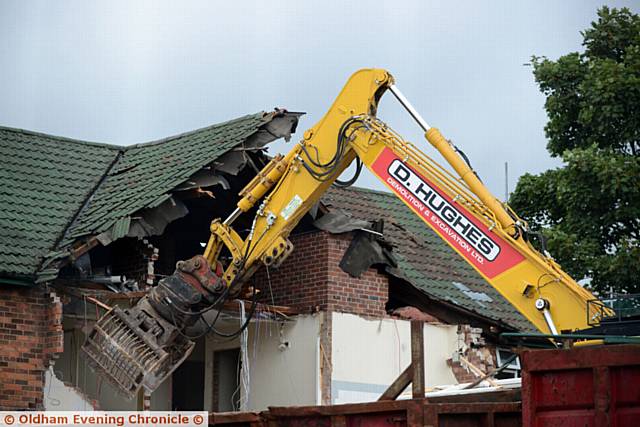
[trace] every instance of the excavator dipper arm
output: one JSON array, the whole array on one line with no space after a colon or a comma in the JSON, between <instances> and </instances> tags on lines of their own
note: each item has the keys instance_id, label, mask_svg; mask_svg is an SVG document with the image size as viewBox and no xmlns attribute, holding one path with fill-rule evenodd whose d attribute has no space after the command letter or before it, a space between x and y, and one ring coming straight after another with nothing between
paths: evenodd
<instances>
[{"instance_id":1,"label":"excavator dipper arm","mask_svg":"<svg viewBox=\"0 0 640 427\"><path fill-rule=\"evenodd\" d=\"M297 224L353 161L365 166L534 325L542 332L554 334L584 328L609 312L604 307L587 320L587 301L595 298L569 277L551 258L536 251L527 240L527 224L487 190L459 150L425 122L397 88L391 75L383 69L364 69L353 74L323 118L304 133L303 139L285 155L275 156L242 191L235 211L225 220L214 220L210 226L211 236L203 255L179 263L174 274L166 278L134 307L126 310L115 308L98 321L83 347L93 366L126 395L133 396L142 386L151 391L180 364L193 348L193 342L184 333L205 311L218 308L224 300L239 294L259 266L277 267L294 250L287 238ZM423 129L427 140L445 159L456 174L450 173L413 145L403 139L376 117L378 102L387 90L391 91ZM239 215L247 215L255 210L251 231L244 238L232 228ZM222 251L231 260L223 267L220 262Z\"/></svg>"},{"instance_id":2,"label":"excavator dipper arm","mask_svg":"<svg viewBox=\"0 0 640 427\"><path fill-rule=\"evenodd\" d=\"M224 279L234 295L260 264L273 265L279 263L292 249L286 238L301 218L319 199L345 168L355 160L360 161L530 321L542 332L554 334L586 328L604 313L593 313L596 318L587 320L587 301L596 298L569 277L551 257L540 253L527 241L527 224L488 191L456 147L442 136L438 129L429 126L397 88L391 75L381 69L365 69L357 72L351 77L325 116L313 127L305 132L303 140L285 156L277 156L241 193L237 211L226 221L212 223L212 236L204 256L213 262L220 246L229 240L221 236L232 234L232 221L240 213L259 203L259 208L250 235L243 241L237 240L234 244L240 255L225 271ZM393 94L422 128L428 141L445 159L457 175L450 173L412 144L404 140L375 116L379 99L387 89Z\"/></svg>"}]
</instances>

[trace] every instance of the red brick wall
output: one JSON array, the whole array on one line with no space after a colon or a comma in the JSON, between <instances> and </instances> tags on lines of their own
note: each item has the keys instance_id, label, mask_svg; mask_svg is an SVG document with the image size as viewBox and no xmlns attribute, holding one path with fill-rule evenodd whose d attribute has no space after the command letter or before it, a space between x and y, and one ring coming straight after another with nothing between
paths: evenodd
<instances>
[{"instance_id":1,"label":"red brick wall","mask_svg":"<svg viewBox=\"0 0 640 427\"><path fill-rule=\"evenodd\" d=\"M0 286L0 410L33 409L43 409L44 374L52 357L63 351L62 304L52 291L40 286L29 288Z\"/></svg>"},{"instance_id":2,"label":"red brick wall","mask_svg":"<svg viewBox=\"0 0 640 427\"><path fill-rule=\"evenodd\" d=\"M482 335L482 330L468 325L459 325L458 330L459 344L462 350L462 355L472 364L481 370L486 374L496 368L496 347L486 342ZM456 379L460 383L472 382L479 378L463 363L459 361L455 362L448 360L449 364Z\"/></svg>"},{"instance_id":3,"label":"red brick wall","mask_svg":"<svg viewBox=\"0 0 640 427\"><path fill-rule=\"evenodd\" d=\"M329 235L322 232L313 232L289 237L294 246L294 250L277 270L270 269L269 273L275 305L283 305L295 307L306 312L315 311L317 306L320 310L327 310L328 253ZM271 296L269 291L266 271L264 267L256 274L255 279L259 287L264 290L263 302L271 303Z\"/></svg>"},{"instance_id":4,"label":"red brick wall","mask_svg":"<svg viewBox=\"0 0 640 427\"><path fill-rule=\"evenodd\" d=\"M295 307L304 312L320 311L334 311L379 317L386 315L385 307L388 297L388 279L374 269L369 269L359 278L353 278L339 268L339 264L353 237L351 233L335 235L319 231L292 236L290 239L294 245L294 251L278 269L269 271L275 304ZM270 303L271 297L269 292L266 272L263 268L256 276L257 283L265 293L262 301Z\"/></svg>"},{"instance_id":5,"label":"red brick wall","mask_svg":"<svg viewBox=\"0 0 640 427\"><path fill-rule=\"evenodd\" d=\"M328 256L329 271L328 284L329 306L330 311L344 312L377 317L382 317L386 315L385 305L388 299L388 277L380 273L374 268L370 268L358 278L352 277L340 268L339 264L353 237L351 233L337 235L328 235Z\"/></svg>"}]
</instances>

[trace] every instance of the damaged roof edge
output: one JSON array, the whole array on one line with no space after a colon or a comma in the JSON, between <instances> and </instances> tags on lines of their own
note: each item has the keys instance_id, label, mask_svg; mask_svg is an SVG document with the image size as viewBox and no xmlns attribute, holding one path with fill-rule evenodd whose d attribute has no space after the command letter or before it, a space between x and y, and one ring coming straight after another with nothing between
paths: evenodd
<instances>
[{"instance_id":1,"label":"damaged roof edge","mask_svg":"<svg viewBox=\"0 0 640 427\"><path fill-rule=\"evenodd\" d=\"M259 113L259 120L252 129L242 131L242 126L231 145L221 145L219 152L214 153L215 157L203 157L198 163L188 165L176 164L176 168L187 169L184 178L174 182L166 182L161 194L143 202L119 216L110 219L94 230L80 235L74 234L74 226L77 220L85 214L90 205L102 196L100 190L111 177L109 172L118 166L120 159L126 158L129 148L145 149L145 147L157 147L180 138L186 138L188 143L189 138L202 137L200 133L205 132L205 138L218 128L235 124L243 124L247 120L254 120L258 114L244 117L160 140L128 147L112 163L99 183L91 191L82 207L77 213L54 248L57 260L45 257L40 265L38 276L45 275L48 282L52 277L52 266L62 267L72 259L72 248L77 242L97 239L101 244L106 245L120 238L127 236L141 237L160 234L170 222L187 215L188 209L172 196L172 193L187 183L208 165L213 165L211 175L218 174L221 179L215 183L223 184L227 181L222 174L235 175L247 165L245 150L262 150L267 143L283 138L288 141L296 129L299 117L305 113L275 109L272 113ZM166 201L180 204L184 208L171 215L151 215L166 205ZM227 168L216 165L221 159L223 164L232 163L233 167ZM164 169L170 169L163 158L158 160ZM107 195L118 192L118 187L113 185ZM118 173L118 180L129 171L133 167ZM60 251L68 253L65 257L59 257ZM42 282L45 277L37 277L36 282ZM91 249L93 245L85 245L86 251ZM154 217L145 222L145 218L150 215ZM75 251L73 258L81 255Z\"/></svg>"},{"instance_id":2,"label":"damaged roof edge","mask_svg":"<svg viewBox=\"0 0 640 427\"><path fill-rule=\"evenodd\" d=\"M397 282L411 287L414 292L426 299L466 317L477 319L478 322L497 326L505 330L514 331L518 329L499 318L491 318L468 307L460 305L444 299L439 298L411 281L399 266L394 256L398 254L377 239L381 236L376 235L369 222L347 216L344 212L337 210L326 214L314 222L314 226L323 231L333 234L355 233L339 264L341 269L353 277L360 277L368 268L379 267L378 271L388 276L390 280L397 280ZM421 305L419 301L414 303L417 308ZM417 301L413 297L411 301Z\"/></svg>"},{"instance_id":3,"label":"damaged roof edge","mask_svg":"<svg viewBox=\"0 0 640 427\"><path fill-rule=\"evenodd\" d=\"M274 111L263 111L258 113L250 114L211 125L173 135L168 137L141 143L118 147L127 150L131 149L151 146L160 144L177 139L191 136L223 126L227 126L254 116L258 114L261 114L267 125L273 118L284 115L294 116L297 118L307 113L301 112L290 112L285 109L276 108ZM290 134L295 133L295 126Z\"/></svg>"},{"instance_id":4,"label":"damaged roof edge","mask_svg":"<svg viewBox=\"0 0 640 427\"><path fill-rule=\"evenodd\" d=\"M393 267L386 267L387 272L396 277L395 270L401 274L399 278L424 295L445 305L457 306L481 319L490 319L495 324L502 324L517 330L532 330L533 325L518 311L488 282L483 278L397 198L392 193L354 187L345 189L331 188L322 198L325 209L331 217L327 220L316 221L316 225L330 232L355 230L356 234L363 233L362 219L372 225L373 220L383 219L385 223L384 238L383 244L392 246L391 254L399 266L393 271L388 271ZM377 238L368 238L367 243L380 243ZM347 212L349 218L340 218L339 211ZM377 252L384 253L381 247Z\"/></svg>"}]
</instances>

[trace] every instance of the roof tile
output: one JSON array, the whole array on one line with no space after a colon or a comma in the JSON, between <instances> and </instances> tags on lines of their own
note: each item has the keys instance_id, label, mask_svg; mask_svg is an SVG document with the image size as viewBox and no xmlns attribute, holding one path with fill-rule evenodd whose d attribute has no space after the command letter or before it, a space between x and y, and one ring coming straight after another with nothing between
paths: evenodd
<instances>
[{"instance_id":1,"label":"roof tile","mask_svg":"<svg viewBox=\"0 0 640 427\"><path fill-rule=\"evenodd\" d=\"M0 257L0 275L33 277L42 257L54 247L60 235L115 158L118 148L110 146L79 141L15 129L0 127L0 155L2 159L2 168L0 172Z\"/></svg>"},{"instance_id":2,"label":"roof tile","mask_svg":"<svg viewBox=\"0 0 640 427\"><path fill-rule=\"evenodd\" d=\"M332 187L323 198L325 205L346 211L357 219L370 220L384 219L384 236L394 247L393 252L405 277L415 286L433 298L453 303L488 318L501 321L519 330L533 330L532 325L501 295L469 265L400 200L391 193L352 187L345 189Z\"/></svg>"},{"instance_id":3,"label":"roof tile","mask_svg":"<svg viewBox=\"0 0 640 427\"><path fill-rule=\"evenodd\" d=\"M0 277L21 277L29 282L35 279L38 268L47 255L69 244L79 237L98 234L117 224L116 235L126 233L130 223L130 216L141 209L156 206L166 200L171 190L203 167L243 142L271 119L262 112L157 141L124 147L80 141L17 129L0 127L0 156L3 166L0 172Z\"/></svg>"}]
</instances>

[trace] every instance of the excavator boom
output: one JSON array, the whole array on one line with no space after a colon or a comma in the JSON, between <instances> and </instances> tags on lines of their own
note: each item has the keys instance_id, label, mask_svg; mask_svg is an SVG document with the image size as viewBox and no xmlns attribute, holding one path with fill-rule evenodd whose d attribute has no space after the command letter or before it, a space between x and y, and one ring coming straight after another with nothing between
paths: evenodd
<instances>
[{"instance_id":1,"label":"excavator boom","mask_svg":"<svg viewBox=\"0 0 640 427\"><path fill-rule=\"evenodd\" d=\"M285 156L274 159L282 173L274 174L275 167L269 166L241 192L236 213L245 212L259 202L260 206L250 236L244 240L238 239L233 244L239 254L250 253L248 257L239 259L225 271L225 279L235 293L260 264L273 265L279 263L292 249L286 238L301 218L319 199L345 168L355 160L361 162L530 321L542 332L553 334L587 328L605 313L595 312L592 319L587 319L587 302L596 298L569 277L550 256L541 254L528 242L526 223L489 192L454 145L444 138L438 129L430 127L397 88L392 77L386 70L366 69L355 72L325 116L313 127L305 132L303 140ZM441 154L458 176L453 175L414 145L404 140L375 116L378 101L387 89L393 94L422 128L429 143ZM225 234L232 234L231 220L213 223L211 240L205 255L213 262L222 243L220 228L226 229Z\"/></svg>"},{"instance_id":2,"label":"excavator boom","mask_svg":"<svg viewBox=\"0 0 640 427\"><path fill-rule=\"evenodd\" d=\"M285 155L276 155L242 191L235 211L225 220L216 219L210 224L211 235L203 255L177 264L176 274L164 279L135 307L128 311L116 310L108 313L99 321L83 348L98 369L122 390L122 369L110 361L128 358L136 362L137 380L126 382L127 392L130 396L142 386L152 391L192 350L183 332L206 311L239 294L258 267L277 268L293 249L288 236L304 215L312 208L346 168L355 161L360 169L364 165L541 332L553 334L583 329L612 313L602 304L598 310L587 311L587 302L596 298L570 278L549 255L538 252L528 241L526 224L505 204L494 197L482 183L459 150L436 129L429 126L397 88L390 73L381 69L364 69L353 74L323 118L304 133L303 139ZM376 117L378 102L386 91L391 91L424 131L426 139L444 158L456 174L451 173L414 145L406 141ZM232 227L239 215L247 215L255 211L249 234L243 237ZM154 354L146 359L130 354L120 337L136 343L135 350L141 355ZM220 262L222 252L232 260L223 267ZM149 337L149 331L159 331L156 336Z\"/></svg>"}]
</instances>

